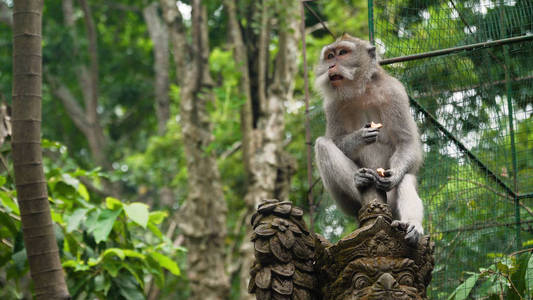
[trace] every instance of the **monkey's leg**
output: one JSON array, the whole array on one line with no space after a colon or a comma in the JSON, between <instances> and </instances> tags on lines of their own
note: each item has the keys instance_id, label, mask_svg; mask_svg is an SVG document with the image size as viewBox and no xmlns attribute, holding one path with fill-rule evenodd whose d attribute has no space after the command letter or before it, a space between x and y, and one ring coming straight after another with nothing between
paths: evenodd
<instances>
[{"instance_id":1,"label":"monkey's leg","mask_svg":"<svg viewBox=\"0 0 533 300\"><path fill-rule=\"evenodd\" d=\"M358 166L350 159L336 146L332 140L324 137L319 137L315 143L315 148L316 160L319 172L325 187L343 211L349 215L356 216L361 206L361 196L359 191L356 186L354 176L359 170Z\"/></svg>"},{"instance_id":2,"label":"monkey's leg","mask_svg":"<svg viewBox=\"0 0 533 300\"><path fill-rule=\"evenodd\" d=\"M393 192L387 194L392 196L389 199L395 215L398 220L393 222L392 226L400 226L406 228L407 231L406 238L410 244L416 245L423 232L422 222L423 218L423 204L416 190L416 177L412 174L406 174Z\"/></svg>"}]
</instances>

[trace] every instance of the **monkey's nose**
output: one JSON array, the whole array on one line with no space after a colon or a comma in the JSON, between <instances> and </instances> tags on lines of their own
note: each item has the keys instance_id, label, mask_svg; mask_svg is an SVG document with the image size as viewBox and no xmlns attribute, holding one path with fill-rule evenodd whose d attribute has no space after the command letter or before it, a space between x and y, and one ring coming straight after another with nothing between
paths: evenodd
<instances>
[{"instance_id":1,"label":"monkey's nose","mask_svg":"<svg viewBox=\"0 0 533 300\"><path fill-rule=\"evenodd\" d=\"M332 65L330 65L329 68L330 69L334 68L336 65L334 64Z\"/></svg>"}]
</instances>

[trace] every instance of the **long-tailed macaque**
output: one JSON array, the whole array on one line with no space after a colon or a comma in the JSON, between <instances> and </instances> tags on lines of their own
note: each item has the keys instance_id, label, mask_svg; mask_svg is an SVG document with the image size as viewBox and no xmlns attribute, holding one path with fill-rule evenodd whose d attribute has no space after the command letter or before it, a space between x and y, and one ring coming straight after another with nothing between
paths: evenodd
<instances>
[{"instance_id":1,"label":"long-tailed macaque","mask_svg":"<svg viewBox=\"0 0 533 300\"><path fill-rule=\"evenodd\" d=\"M423 205L416 191L416 173L422 162L422 148L416 124L410 113L408 97L403 85L396 79L386 73L377 63L375 47L368 42L345 34L336 41L322 49L319 63L315 70L316 75L315 86L323 97L327 125L325 136L317 139L315 143L316 160L323 183L340 208L347 214L356 216L361 206L361 190L373 184L379 189L387 192L387 201L393 212L394 218L393 225L407 228L406 240L415 245L422 233ZM377 168L385 169L384 173L378 175Z\"/></svg>"}]
</instances>

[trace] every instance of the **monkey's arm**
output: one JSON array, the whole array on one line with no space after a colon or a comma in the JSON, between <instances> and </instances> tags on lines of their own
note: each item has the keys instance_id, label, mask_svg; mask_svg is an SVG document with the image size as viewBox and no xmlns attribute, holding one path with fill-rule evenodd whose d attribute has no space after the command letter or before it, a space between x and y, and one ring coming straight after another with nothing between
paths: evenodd
<instances>
[{"instance_id":1,"label":"monkey's arm","mask_svg":"<svg viewBox=\"0 0 533 300\"><path fill-rule=\"evenodd\" d=\"M386 115L390 116L390 124L397 124L389 129L396 140L396 145L395 150L389 160L389 170L387 170L391 177L377 177L377 187L388 191L397 185L407 173L415 174L422 163L422 149L416 124L410 114L407 96L404 103L398 103L398 106L390 108L392 110Z\"/></svg>"},{"instance_id":2,"label":"monkey's arm","mask_svg":"<svg viewBox=\"0 0 533 300\"><path fill-rule=\"evenodd\" d=\"M342 152L349 157L354 151L362 147L362 146L376 142L379 131L379 128L373 128L364 126L364 127L351 133L343 135L333 138L333 141Z\"/></svg>"}]
</instances>

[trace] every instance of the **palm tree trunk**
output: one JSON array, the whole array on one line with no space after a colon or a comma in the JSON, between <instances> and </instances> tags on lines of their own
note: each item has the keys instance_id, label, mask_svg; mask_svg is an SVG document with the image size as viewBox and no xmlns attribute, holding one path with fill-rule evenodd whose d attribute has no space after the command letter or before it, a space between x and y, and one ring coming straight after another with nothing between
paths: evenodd
<instances>
[{"instance_id":1,"label":"palm tree trunk","mask_svg":"<svg viewBox=\"0 0 533 300\"><path fill-rule=\"evenodd\" d=\"M54 232L54 224L51 218L47 192L47 187L42 164L41 142L40 130L41 126L42 78L42 70L41 25L43 0L18 0L14 2L13 19L13 72L14 76L13 85L13 130L12 149L15 173L15 180L22 222L23 236L29 262L31 276L34 282L36 299L70 299L61 264Z\"/></svg>"}]
</instances>

